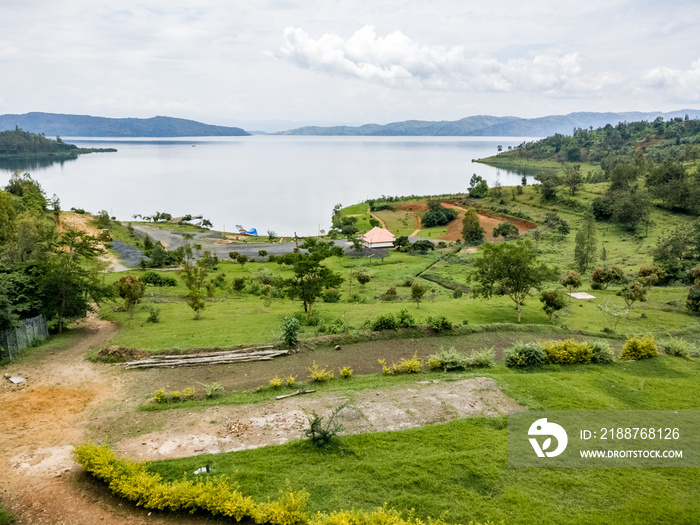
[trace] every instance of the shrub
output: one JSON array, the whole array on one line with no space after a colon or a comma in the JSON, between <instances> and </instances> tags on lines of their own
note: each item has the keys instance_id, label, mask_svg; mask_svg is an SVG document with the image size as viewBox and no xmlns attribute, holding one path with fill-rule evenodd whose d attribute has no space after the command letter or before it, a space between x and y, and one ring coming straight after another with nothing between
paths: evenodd
<instances>
[{"instance_id":1,"label":"shrub","mask_svg":"<svg viewBox=\"0 0 700 525\"><path fill-rule=\"evenodd\" d=\"M309 423L309 428L304 431L306 435L314 446L321 447L328 447L336 437L338 433L342 431L343 427L337 420L340 416L341 411L347 407L349 403L347 400L346 402L333 409L327 418L318 415L314 410L311 414L307 416Z\"/></svg>"},{"instance_id":2,"label":"shrub","mask_svg":"<svg viewBox=\"0 0 700 525\"><path fill-rule=\"evenodd\" d=\"M510 368L535 368L540 367L547 362L547 357L540 345L536 343L529 343L517 342L514 346L504 351L504 358L506 366Z\"/></svg>"},{"instance_id":3,"label":"shrub","mask_svg":"<svg viewBox=\"0 0 700 525\"><path fill-rule=\"evenodd\" d=\"M162 403L166 401L167 400L167 396L165 390L165 389L162 388L154 392L153 397L154 395L154 400L158 403Z\"/></svg>"},{"instance_id":4,"label":"shrub","mask_svg":"<svg viewBox=\"0 0 700 525\"><path fill-rule=\"evenodd\" d=\"M270 380L269 383L270 386L275 389L279 388L282 384L283 382L282 378L276 376Z\"/></svg>"},{"instance_id":5,"label":"shrub","mask_svg":"<svg viewBox=\"0 0 700 525\"><path fill-rule=\"evenodd\" d=\"M149 314L146 320L146 322L157 323L160 321L160 309L156 307L151 305L148 309Z\"/></svg>"},{"instance_id":6,"label":"shrub","mask_svg":"<svg viewBox=\"0 0 700 525\"><path fill-rule=\"evenodd\" d=\"M180 391L171 391L170 394L171 400L175 402L180 400L181 395Z\"/></svg>"},{"instance_id":7,"label":"shrub","mask_svg":"<svg viewBox=\"0 0 700 525\"><path fill-rule=\"evenodd\" d=\"M323 302L328 303L336 303L340 302L341 297L341 293L337 290L328 290L323 294L322 298Z\"/></svg>"},{"instance_id":8,"label":"shrub","mask_svg":"<svg viewBox=\"0 0 700 525\"><path fill-rule=\"evenodd\" d=\"M296 380L296 376L290 375L285 378L285 379L287 386L294 386Z\"/></svg>"},{"instance_id":9,"label":"shrub","mask_svg":"<svg viewBox=\"0 0 700 525\"><path fill-rule=\"evenodd\" d=\"M339 373L342 378L347 379L351 378L353 374L353 370L350 366L345 366L339 370Z\"/></svg>"},{"instance_id":10,"label":"shrub","mask_svg":"<svg viewBox=\"0 0 700 525\"><path fill-rule=\"evenodd\" d=\"M309 378L313 382L323 382L328 381L334 379L334 375L332 371L328 371L327 367L321 368L316 364L315 359L312 366L307 369L309 372Z\"/></svg>"},{"instance_id":11,"label":"shrub","mask_svg":"<svg viewBox=\"0 0 700 525\"><path fill-rule=\"evenodd\" d=\"M398 298L398 294L396 288L396 287L391 286L381 297L382 300L395 300Z\"/></svg>"},{"instance_id":12,"label":"shrub","mask_svg":"<svg viewBox=\"0 0 700 525\"><path fill-rule=\"evenodd\" d=\"M671 356L680 357L688 359L693 355L697 353L697 349L694 344L686 340L679 338L671 338L660 345L664 353Z\"/></svg>"},{"instance_id":13,"label":"shrub","mask_svg":"<svg viewBox=\"0 0 700 525\"><path fill-rule=\"evenodd\" d=\"M417 352L409 359L402 358L399 363L394 363L390 366L386 366L386 359L379 359L378 362L383 366L383 375L405 374L416 373L420 372L423 362L417 356Z\"/></svg>"},{"instance_id":14,"label":"shrub","mask_svg":"<svg viewBox=\"0 0 700 525\"><path fill-rule=\"evenodd\" d=\"M183 396L185 400L193 400L196 393L196 391L195 387L191 386L190 387L186 387L183 391Z\"/></svg>"},{"instance_id":15,"label":"shrub","mask_svg":"<svg viewBox=\"0 0 700 525\"><path fill-rule=\"evenodd\" d=\"M414 318L406 308L402 308L399 312L397 316L398 326L404 328L411 328L417 326Z\"/></svg>"},{"instance_id":16,"label":"shrub","mask_svg":"<svg viewBox=\"0 0 700 525\"><path fill-rule=\"evenodd\" d=\"M658 350L657 345L653 337L648 335L641 338L631 337L626 340L620 355L620 359L627 360L637 360L650 358L658 356Z\"/></svg>"},{"instance_id":17,"label":"shrub","mask_svg":"<svg viewBox=\"0 0 700 525\"><path fill-rule=\"evenodd\" d=\"M173 287L177 286L177 281L174 277L167 275L164 276L157 272L153 271L148 271L144 273L142 278L143 282L157 287Z\"/></svg>"},{"instance_id":18,"label":"shrub","mask_svg":"<svg viewBox=\"0 0 700 525\"><path fill-rule=\"evenodd\" d=\"M237 490L232 482L223 477L189 480L185 478L179 481L164 482L159 474L149 472L146 463L139 463L124 459L117 459L114 452L103 446L87 443L75 447L73 454L75 460L82 465L85 470L96 478L105 482L114 494L146 509L176 512L191 512L203 511L212 515L253 523L273 523L277 525L295 525L308 522L309 517L305 508L309 498L308 493L302 491L297 493L286 490L278 500L256 503L250 496L245 496Z\"/></svg>"},{"instance_id":19,"label":"shrub","mask_svg":"<svg viewBox=\"0 0 700 525\"><path fill-rule=\"evenodd\" d=\"M470 368L489 368L495 365L495 352L492 346L489 348L485 348L479 351L474 351L468 357L468 364Z\"/></svg>"},{"instance_id":20,"label":"shrub","mask_svg":"<svg viewBox=\"0 0 700 525\"><path fill-rule=\"evenodd\" d=\"M282 337L286 345L290 347L296 346L299 340L300 322L298 318L292 317L284 317L282 324Z\"/></svg>"},{"instance_id":21,"label":"shrub","mask_svg":"<svg viewBox=\"0 0 700 525\"><path fill-rule=\"evenodd\" d=\"M613 363L615 359L615 355L608 344L604 342L598 341L589 341L588 344L590 348L592 353L591 358L591 362L597 364L608 364Z\"/></svg>"},{"instance_id":22,"label":"shrub","mask_svg":"<svg viewBox=\"0 0 700 525\"><path fill-rule=\"evenodd\" d=\"M345 332L348 328L346 320L342 317L337 317L321 324L317 329L319 333L336 334L340 334Z\"/></svg>"},{"instance_id":23,"label":"shrub","mask_svg":"<svg viewBox=\"0 0 700 525\"><path fill-rule=\"evenodd\" d=\"M487 368L495 365L495 353L493 348L488 348L468 355L460 353L453 346L446 350L441 347L439 351L431 356L428 362L428 366L432 369L441 369L445 371L454 370L463 370L471 368Z\"/></svg>"},{"instance_id":24,"label":"shrub","mask_svg":"<svg viewBox=\"0 0 700 525\"><path fill-rule=\"evenodd\" d=\"M205 389L205 398L209 399L213 398L219 395L224 389L223 385L217 382L214 382L210 384L200 383Z\"/></svg>"},{"instance_id":25,"label":"shrub","mask_svg":"<svg viewBox=\"0 0 700 525\"><path fill-rule=\"evenodd\" d=\"M386 313L378 316L371 324L371 331L391 330L395 330L399 327L399 323L394 315L390 313Z\"/></svg>"},{"instance_id":26,"label":"shrub","mask_svg":"<svg viewBox=\"0 0 700 525\"><path fill-rule=\"evenodd\" d=\"M547 341L542 343L542 347L549 363L558 364L586 364L592 362L592 351L587 342L580 342L570 337L569 339L556 341Z\"/></svg>"},{"instance_id":27,"label":"shrub","mask_svg":"<svg viewBox=\"0 0 700 525\"><path fill-rule=\"evenodd\" d=\"M463 295L463 291L457 289L453 291L453 298L458 299L462 297Z\"/></svg>"},{"instance_id":28,"label":"shrub","mask_svg":"<svg viewBox=\"0 0 700 525\"><path fill-rule=\"evenodd\" d=\"M430 328L436 332L439 332L445 330L451 330L453 326L451 322L443 315L438 315L434 316L428 316L426 319L426 323Z\"/></svg>"}]
</instances>

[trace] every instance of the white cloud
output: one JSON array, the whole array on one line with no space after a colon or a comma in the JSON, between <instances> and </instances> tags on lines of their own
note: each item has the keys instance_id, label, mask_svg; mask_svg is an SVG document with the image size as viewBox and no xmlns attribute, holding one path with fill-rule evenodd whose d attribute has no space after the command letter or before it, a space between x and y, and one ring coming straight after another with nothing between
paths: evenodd
<instances>
[{"instance_id":1,"label":"white cloud","mask_svg":"<svg viewBox=\"0 0 700 525\"><path fill-rule=\"evenodd\" d=\"M682 70L666 67L659 67L645 71L642 79L645 87L664 92L672 100L700 102L700 58L691 64L690 69Z\"/></svg>"},{"instance_id":2,"label":"white cloud","mask_svg":"<svg viewBox=\"0 0 700 525\"><path fill-rule=\"evenodd\" d=\"M578 53L556 54L538 54L532 57L510 59L504 62L485 55L468 56L463 46L448 47L418 43L398 30L383 37L376 34L374 26L365 26L346 39L336 34L325 34L316 40L301 28L289 27L284 30L284 44L276 56L301 68L324 72L328 74L357 78L369 82L404 88L416 87L440 90L501 91L539 91L554 95L574 94L600 89L619 80L613 74L605 73L589 79L583 72L582 59Z\"/></svg>"}]
</instances>

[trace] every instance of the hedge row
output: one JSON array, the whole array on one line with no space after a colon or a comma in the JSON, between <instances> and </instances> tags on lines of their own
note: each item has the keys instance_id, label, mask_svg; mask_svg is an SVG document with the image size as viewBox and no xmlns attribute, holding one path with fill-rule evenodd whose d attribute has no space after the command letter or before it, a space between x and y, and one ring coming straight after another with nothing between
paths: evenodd
<instances>
[{"instance_id":1,"label":"hedge row","mask_svg":"<svg viewBox=\"0 0 700 525\"><path fill-rule=\"evenodd\" d=\"M309 495L306 491L294 492L285 490L277 501L257 502L235 489L233 483L224 477L205 478L194 481L185 479L173 482L164 482L159 474L148 472L145 464L117 458L112 450L89 442L78 446L73 451L74 457L91 475L107 483L113 493L144 508L154 510L192 513L202 511L218 516L232 518L236 521L249 520L256 524L287 525L424 525L422 521L415 518L402 518L399 512L385 506L369 512L354 510L311 514L307 509ZM446 525L442 519L428 521L432 525Z\"/></svg>"}]
</instances>

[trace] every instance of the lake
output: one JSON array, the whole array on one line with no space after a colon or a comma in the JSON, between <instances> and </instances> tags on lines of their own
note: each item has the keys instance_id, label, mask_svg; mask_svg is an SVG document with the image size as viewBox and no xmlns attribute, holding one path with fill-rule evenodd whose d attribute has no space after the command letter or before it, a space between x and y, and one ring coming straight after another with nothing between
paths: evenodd
<instances>
[{"instance_id":1,"label":"lake","mask_svg":"<svg viewBox=\"0 0 700 525\"><path fill-rule=\"evenodd\" d=\"M270 229L281 235L311 235L328 229L333 206L338 203L348 205L384 195L391 196L447 194L467 191L470 178L474 172L485 178L490 186L498 180L503 186L520 184L521 175L471 161L496 154L499 143L504 149L532 138L505 137L345 137L261 136L243 137L207 137L167 139L97 139L63 138L81 147L115 147L119 152L82 155L77 159L58 163L38 162L15 162L0 167L0 182L4 185L15 168L29 173L40 182L48 196L59 195L62 209L83 208L94 213L104 209L121 220L131 220L134 214L151 215L157 211L170 213L174 216L201 215L209 219L217 230L233 231L236 225L256 229L263 235Z\"/></svg>"}]
</instances>

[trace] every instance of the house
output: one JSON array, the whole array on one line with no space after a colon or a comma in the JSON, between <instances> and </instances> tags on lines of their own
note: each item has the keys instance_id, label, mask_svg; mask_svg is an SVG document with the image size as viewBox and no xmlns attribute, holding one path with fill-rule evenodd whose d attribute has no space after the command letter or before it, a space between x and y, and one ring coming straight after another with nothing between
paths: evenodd
<instances>
[{"instance_id":1,"label":"house","mask_svg":"<svg viewBox=\"0 0 700 525\"><path fill-rule=\"evenodd\" d=\"M362 236L363 247L371 249L380 248L392 248L396 238L391 232L383 228L378 227L374 227Z\"/></svg>"}]
</instances>

